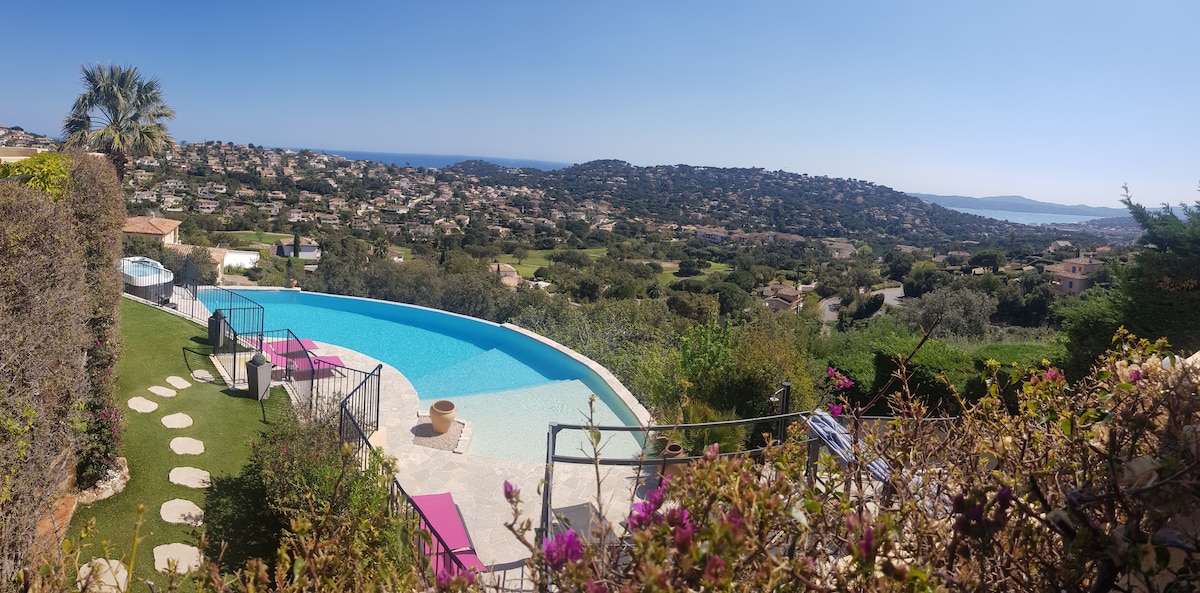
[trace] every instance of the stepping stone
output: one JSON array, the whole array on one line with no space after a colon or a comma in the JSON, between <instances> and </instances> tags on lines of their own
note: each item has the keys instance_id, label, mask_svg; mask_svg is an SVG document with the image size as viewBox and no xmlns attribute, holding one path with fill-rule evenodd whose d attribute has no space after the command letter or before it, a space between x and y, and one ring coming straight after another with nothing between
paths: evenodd
<instances>
[{"instance_id":1,"label":"stepping stone","mask_svg":"<svg viewBox=\"0 0 1200 593\"><path fill-rule=\"evenodd\" d=\"M198 369L200 370L193 371L191 375L193 379L199 382L212 382L213 378L212 374L208 371L203 369Z\"/></svg>"},{"instance_id":2,"label":"stepping stone","mask_svg":"<svg viewBox=\"0 0 1200 593\"><path fill-rule=\"evenodd\" d=\"M196 547L180 543L173 543L157 546L153 549L156 570L164 573L170 570L169 565L171 560L175 560L175 573L183 574L198 569L200 564L200 551Z\"/></svg>"},{"instance_id":3,"label":"stepping stone","mask_svg":"<svg viewBox=\"0 0 1200 593\"><path fill-rule=\"evenodd\" d=\"M177 413L166 416L161 419L162 424L168 428L185 428L191 426L193 422L192 418L188 415L184 413Z\"/></svg>"},{"instance_id":4,"label":"stepping stone","mask_svg":"<svg viewBox=\"0 0 1200 593\"><path fill-rule=\"evenodd\" d=\"M149 413L154 411L158 408L158 404L155 402L139 396L136 396L128 400L128 406L135 411L141 413Z\"/></svg>"},{"instance_id":5,"label":"stepping stone","mask_svg":"<svg viewBox=\"0 0 1200 593\"><path fill-rule=\"evenodd\" d=\"M148 388L149 391L154 394L163 397L171 398L176 396L176 391L172 389L160 386L153 386Z\"/></svg>"},{"instance_id":6,"label":"stepping stone","mask_svg":"<svg viewBox=\"0 0 1200 593\"><path fill-rule=\"evenodd\" d=\"M203 441L188 437L176 437L170 441L170 447L176 454L183 455L198 455L203 453L205 449Z\"/></svg>"},{"instance_id":7,"label":"stepping stone","mask_svg":"<svg viewBox=\"0 0 1200 593\"><path fill-rule=\"evenodd\" d=\"M173 468L169 474L169 481L174 484L181 485L193 488L207 488L211 483L210 472L196 468L184 466Z\"/></svg>"},{"instance_id":8,"label":"stepping stone","mask_svg":"<svg viewBox=\"0 0 1200 593\"><path fill-rule=\"evenodd\" d=\"M129 574L126 566L121 561L114 559L94 558L89 562L78 569L77 587L82 589L87 583L89 592L113 593L125 591L129 582Z\"/></svg>"},{"instance_id":9,"label":"stepping stone","mask_svg":"<svg viewBox=\"0 0 1200 593\"><path fill-rule=\"evenodd\" d=\"M176 389L185 389L191 386L191 383L181 377L175 376L170 376L166 378L166 382Z\"/></svg>"},{"instance_id":10,"label":"stepping stone","mask_svg":"<svg viewBox=\"0 0 1200 593\"><path fill-rule=\"evenodd\" d=\"M190 501L182 499L173 499L163 503L160 509L160 515L163 520L169 523L182 524L186 524L194 526L198 526L202 523L203 517L203 510L194 503Z\"/></svg>"}]
</instances>

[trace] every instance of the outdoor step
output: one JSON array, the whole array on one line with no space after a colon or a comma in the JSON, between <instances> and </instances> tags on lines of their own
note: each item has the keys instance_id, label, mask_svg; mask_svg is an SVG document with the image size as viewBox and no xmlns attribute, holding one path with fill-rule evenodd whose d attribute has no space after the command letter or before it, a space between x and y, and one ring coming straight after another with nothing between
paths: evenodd
<instances>
[{"instance_id":1,"label":"outdoor step","mask_svg":"<svg viewBox=\"0 0 1200 593\"><path fill-rule=\"evenodd\" d=\"M192 467L184 466L173 468L169 474L169 481L174 484L185 486L192 488L207 488L211 483L211 477L208 471Z\"/></svg>"},{"instance_id":2,"label":"outdoor step","mask_svg":"<svg viewBox=\"0 0 1200 593\"><path fill-rule=\"evenodd\" d=\"M547 378L531 368L515 361L513 357L499 349L491 349L411 381L422 399L437 397L437 394L444 393L459 395L506 390L547 383ZM481 384L480 375L488 376L486 384L494 384L497 388L482 391L477 387ZM498 369L505 369L504 375L497 375Z\"/></svg>"},{"instance_id":3,"label":"outdoor step","mask_svg":"<svg viewBox=\"0 0 1200 593\"><path fill-rule=\"evenodd\" d=\"M102 558L93 558L89 563L79 567L77 585L81 590L86 583L88 586L87 591L92 591L104 593L125 591L129 580L129 574L126 565L119 560Z\"/></svg>"},{"instance_id":4,"label":"outdoor step","mask_svg":"<svg viewBox=\"0 0 1200 593\"><path fill-rule=\"evenodd\" d=\"M162 504L160 511L160 515L163 521L176 524L185 524L195 526L202 525L204 512L201 508L192 501L181 499L172 499Z\"/></svg>"},{"instance_id":5,"label":"outdoor step","mask_svg":"<svg viewBox=\"0 0 1200 593\"><path fill-rule=\"evenodd\" d=\"M188 437L177 437L171 440L170 445L171 450L180 455L199 455L203 453L205 449L203 441Z\"/></svg>"},{"instance_id":6,"label":"outdoor step","mask_svg":"<svg viewBox=\"0 0 1200 593\"><path fill-rule=\"evenodd\" d=\"M160 420L165 427L176 429L190 427L193 423L192 417L184 413L178 413L165 416Z\"/></svg>"},{"instance_id":7,"label":"outdoor step","mask_svg":"<svg viewBox=\"0 0 1200 593\"><path fill-rule=\"evenodd\" d=\"M181 377L175 376L170 376L166 378L166 382L174 388L177 389L185 389L191 386L191 383Z\"/></svg>"},{"instance_id":8,"label":"outdoor step","mask_svg":"<svg viewBox=\"0 0 1200 593\"><path fill-rule=\"evenodd\" d=\"M127 405L133 410L140 413L149 413L155 411L158 407L157 403L148 399L139 396L135 396L128 400Z\"/></svg>"},{"instance_id":9,"label":"outdoor step","mask_svg":"<svg viewBox=\"0 0 1200 593\"><path fill-rule=\"evenodd\" d=\"M178 543L159 545L153 549L156 570L164 573L168 572L172 559L175 564L175 572L182 574L198 569L200 562L200 550L194 546Z\"/></svg>"},{"instance_id":10,"label":"outdoor step","mask_svg":"<svg viewBox=\"0 0 1200 593\"><path fill-rule=\"evenodd\" d=\"M177 393L175 390L166 387L158 386L153 386L148 388L148 390L155 395L168 398L175 397Z\"/></svg>"}]
</instances>

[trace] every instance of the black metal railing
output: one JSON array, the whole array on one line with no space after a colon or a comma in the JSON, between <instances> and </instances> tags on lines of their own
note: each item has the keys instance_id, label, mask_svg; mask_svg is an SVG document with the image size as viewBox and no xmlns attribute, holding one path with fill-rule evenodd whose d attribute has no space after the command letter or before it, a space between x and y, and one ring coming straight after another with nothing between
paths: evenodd
<instances>
[{"instance_id":1,"label":"black metal railing","mask_svg":"<svg viewBox=\"0 0 1200 593\"><path fill-rule=\"evenodd\" d=\"M228 376L231 388L245 386L247 377L246 364L261 351L272 365L271 380L290 383L300 408L311 414L319 412L322 402L338 402L338 431L342 442L352 446L360 467L368 469L373 452L368 435L379 429L382 364L369 372L346 367L340 360L315 354L307 341L299 338L289 329L263 330L264 308L251 299L220 287L200 284L196 266L187 258L182 275L163 269L138 270L145 276L157 276L143 282L148 285L171 286L172 290L164 292L133 294L160 306L170 306L194 321L208 325L213 357ZM391 483L391 511L417 522L430 536L416 545L418 561L435 575L465 573L467 569L394 477Z\"/></svg>"},{"instance_id":2,"label":"black metal railing","mask_svg":"<svg viewBox=\"0 0 1200 593\"><path fill-rule=\"evenodd\" d=\"M547 439L547 449L544 478L542 484L542 507L539 528L536 532L539 540L548 534L553 516L553 468L555 463L650 468L657 467L659 475L666 474L672 466L689 463L703 458L703 455L682 455L675 457L661 456L651 457L650 443L671 440L671 436L693 431L710 431L727 427L763 425L783 426L807 416L811 412L793 412L753 418L704 423L642 426L595 426L580 424L549 423ZM558 436L562 431L595 431L601 435L613 432L642 433L646 445L639 457L594 458L582 456L561 455L556 452ZM762 453L761 447L733 451L721 451L720 456L745 456L757 459Z\"/></svg>"},{"instance_id":3,"label":"black metal railing","mask_svg":"<svg viewBox=\"0 0 1200 593\"><path fill-rule=\"evenodd\" d=\"M410 496L393 476L389 496L389 507L391 512L417 524L419 528L429 534L428 540L421 538L413 547L419 565L428 568L431 575L467 573L468 569L433 526L432 522L411 500ZM369 466L372 449L368 435L356 416L356 411L363 411L359 404L366 403L370 409L372 388L374 392L374 415L378 422L378 394L379 378L382 364L371 373L367 373L362 382L344 399L339 407L339 433L343 441L353 446L361 468Z\"/></svg>"},{"instance_id":4,"label":"black metal railing","mask_svg":"<svg viewBox=\"0 0 1200 593\"><path fill-rule=\"evenodd\" d=\"M377 365L372 371L368 372L342 367L339 370L341 374L330 374L327 378L320 380L318 391L331 394L346 393L345 397L339 402L339 434L343 443L348 443L355 447L361 463L366 463L372 446L366 436L378 430L382 365Z\"/></svg>"}]
</instances>

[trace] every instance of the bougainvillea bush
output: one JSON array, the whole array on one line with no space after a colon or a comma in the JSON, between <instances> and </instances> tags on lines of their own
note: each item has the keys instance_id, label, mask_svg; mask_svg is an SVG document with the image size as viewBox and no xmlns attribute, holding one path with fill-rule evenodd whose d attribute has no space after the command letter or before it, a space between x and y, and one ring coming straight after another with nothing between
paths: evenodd
<instances>
[{"instance_id":1,"label":"bougainvillea bush","mask_svg":"<svg viewBox=\"0 0 1200 593\"><path fill-rule=\"evenodd\" d=\"M823 455L810 482L805 472L809 461L802 426L795 426L788 443L765 450L760 462L745 456L720 456L714 447L684 475L638 499L625 523L628 537L603 540L570 532L550 535L537 545L529 522L523 521L520 492L506 491L515 513L509 528L531 550L534 581L559 591L1034 591L1193 590L1199 582L1197 514L1200 510L1200 369L1167 352L1164 344L1138 340L1122 332L1089 378L1071 386L1049 365L1030 370L1020 387L1016 414L1009 413L1001 399L998 364L989 366L991 394L951 421L932 420L903 385L891 397L895 420L872 426L848 407L841 417L858 436L860 459L885 461L891 476L880 482L855 466L841 466Z\"/></svg>"}]
</instances>

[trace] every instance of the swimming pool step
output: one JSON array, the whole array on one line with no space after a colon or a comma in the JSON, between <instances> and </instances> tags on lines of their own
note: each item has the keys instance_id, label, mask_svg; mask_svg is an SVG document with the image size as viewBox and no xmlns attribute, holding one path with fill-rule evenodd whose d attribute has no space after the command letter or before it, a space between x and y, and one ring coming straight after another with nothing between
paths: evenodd
<instances>
[{"instance_id":1,"label":"swimming pool step","mask_svg":"<svg viewBox=\"0 0 1200 593\"><path fill-rule=\"evenodd\" d=\"M499 349L490 349L469 358L450 365L418 378L411 379L420 399L436 398L451 394L458 395L504 391L517 388L548 383L551 380Z\"/></svg>"},{"instance_id":2,"label":"swimming pool step","mask_svg":"<svg viewBox=\"0 0 1200 593\"><path fill-rule=\"evenodd\" d=\"M455 403L458 417L471 422L476 427L467 449L469 454L492 458L534 462L544 459L547 430L550 421L562 424L586 424L588 415L588 396L593 392L581 380L564 380L540 385L497 392L447 398ZM642 451L636 433L607 432L602 435L604 456L616 458L634 458ZM564 431L559 433L557 452L564 455L590 455L591 448L585 433L581 431ZM621 424L612 410L604 402L597 401L594 421L599 425Z\"/></svg>"}]
</instances>

